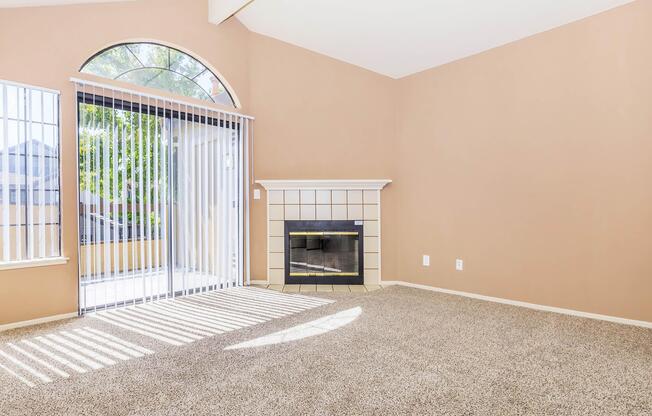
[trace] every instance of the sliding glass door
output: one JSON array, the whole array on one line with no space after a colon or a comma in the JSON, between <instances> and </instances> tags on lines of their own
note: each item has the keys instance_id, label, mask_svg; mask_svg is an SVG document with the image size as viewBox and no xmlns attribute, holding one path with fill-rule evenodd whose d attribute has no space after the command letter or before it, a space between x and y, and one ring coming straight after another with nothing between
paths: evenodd
<instances>
[{"instance_id":1,"label":"sliding glass door","mask_svg":"<svg viewBox=\"0 0 652 416\"><path fill-rule=\"evenodd\" d=\"M250 120L238 115L122 92L100 90L81 85L78 89L80 307L82 312L127 305L239 285L243 284L244 154Z\"/></svg>"}]
</instances>

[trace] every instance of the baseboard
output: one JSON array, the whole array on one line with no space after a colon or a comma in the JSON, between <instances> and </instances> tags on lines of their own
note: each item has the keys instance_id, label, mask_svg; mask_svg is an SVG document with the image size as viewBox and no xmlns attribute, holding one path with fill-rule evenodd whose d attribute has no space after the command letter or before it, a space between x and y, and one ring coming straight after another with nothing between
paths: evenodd
<instances>
[{"instance_id":1,"label":"baseboard","mask_svg":"<svg viewBox=\"0 0 652 416\"><path fill-rule=\"evenodd\" d=\"M397 285L448 294L460 296L486 301L516 306L537 310L593 319L634 326L652 329L652 322L642 321L604 315L574 310L511 300L472 293L453 290L418 284L401 281L382 281L381 285L386 286Z\"/></svg>"},{"instance_id":2,"label":"baseboard","mask_svg":"<svg viewBox=\"0 0 652 416\"><path fill-rule=\"evenodd\" d=\"M78 316L78 312L74 312L70 313L62 314L47 317L24 321L0 325L0 332L6 331L8 330L26 327L36 325L47 323L55 321L67 319L74 318Z\"/></svg>"},{"instance_id":3,"label":"baseboard","mask_svg":"<svg viewBox=\"0 0 652 416\"><path fill-rule=\"evenodd\" d=\"M266 285L270 283L266 280L250 280L250 284L253 285Z\"/></svg>"}]
</instances>

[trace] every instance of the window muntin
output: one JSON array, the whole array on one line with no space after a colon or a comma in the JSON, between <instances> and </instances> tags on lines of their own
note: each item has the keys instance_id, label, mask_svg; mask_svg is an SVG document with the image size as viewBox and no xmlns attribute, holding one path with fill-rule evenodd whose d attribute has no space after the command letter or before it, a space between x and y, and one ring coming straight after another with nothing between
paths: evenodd
<instances>
[{"instance_id":1,"label":"window muntin","mask_svg":"<svg viewBox=\"0 0 652 416\"><path fill-rule=\"evenodd\" d=\"M0 248L0 265L15 262L57 257L61 257L59 145L59 93L49 90L16 84L0 80Z\"/></svg>"},{"instance_id":2,"label":"window muntin","mask_svg":"<svg viewBox=\"0 0 652 416\"><path fill-rule=\"evenodd\" d=\"M113 46L97 54L86 62L81 68L81 72L87 73L103 77L167 91L176 94L195 98L228 106L235 107L233 99L216 75L200 62L191 56L173 48L153 43L126 43Z\"/></svg>"}]
</instances>

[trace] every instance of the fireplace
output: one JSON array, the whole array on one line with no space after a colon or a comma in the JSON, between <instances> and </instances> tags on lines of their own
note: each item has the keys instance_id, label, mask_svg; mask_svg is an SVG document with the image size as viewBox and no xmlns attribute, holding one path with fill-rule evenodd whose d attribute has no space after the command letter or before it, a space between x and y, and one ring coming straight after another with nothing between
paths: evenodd
<instances>
[{"instance_id":1,"label":"fireplace","mask_svg":"<svg viewBox=\"0 0 652 416\"><path fill-rule=\"evenodd\" d=\"M260 284L283 285L287 282L325 282L344 283L348 280L354 283L363 282L370 285L378 285L382 282L381 267L382 263L381 228L381 190L392 181L387 179L295 180L276 179L278 180L258 180L257 183L266 189L267 227L267 265L265 275L252 276L252 281ZM347 232L358 231L357 248L359 255L357 276L336 275L333 273L353 273L357 272L321 264L315 264L319 268L307 267L314 262L296 261L296 263L308 263L300 271L295 269L294 274L303 273L309 276L290 276L289 249L289 236L285 227L287 222L302 226L313 221L317 221L309 228L296 228L293 232L325 232L336 231ZM307 250L308 239L303 254L319 252L324 250ZM336 226L338 221L343 228L332 230L328 226ZM326 267L342 270L342 272L329 271ZM300 250L295 250L295 257L301 255Z\"/></svg>"},{"instance_id":2,"label":"fireplace","mask_svg":"<svg viewBox=\"0 0 652 416\"><path fill-rule=\"evenodd\" d=\"M285 220L285 284L364 284L364 278L363 221L315 221Z\"/></svg>"}]
</instances>

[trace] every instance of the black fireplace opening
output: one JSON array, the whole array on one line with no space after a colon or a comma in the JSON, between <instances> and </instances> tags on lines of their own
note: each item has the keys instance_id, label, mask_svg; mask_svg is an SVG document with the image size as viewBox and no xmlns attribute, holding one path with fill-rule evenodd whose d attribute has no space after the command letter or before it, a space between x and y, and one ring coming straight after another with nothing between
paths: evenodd
<instances>
[{"instance_id":1,"label":"black fireplace opening","mask_svg":"<svg viewBox=\"0 0 652 416\"><path fill-rule=\"evenodd\" d=\"M363 268L363 221L294 221L286 220L285 225L285 284L364 284Z\"/></svg>"}]
</instances>

